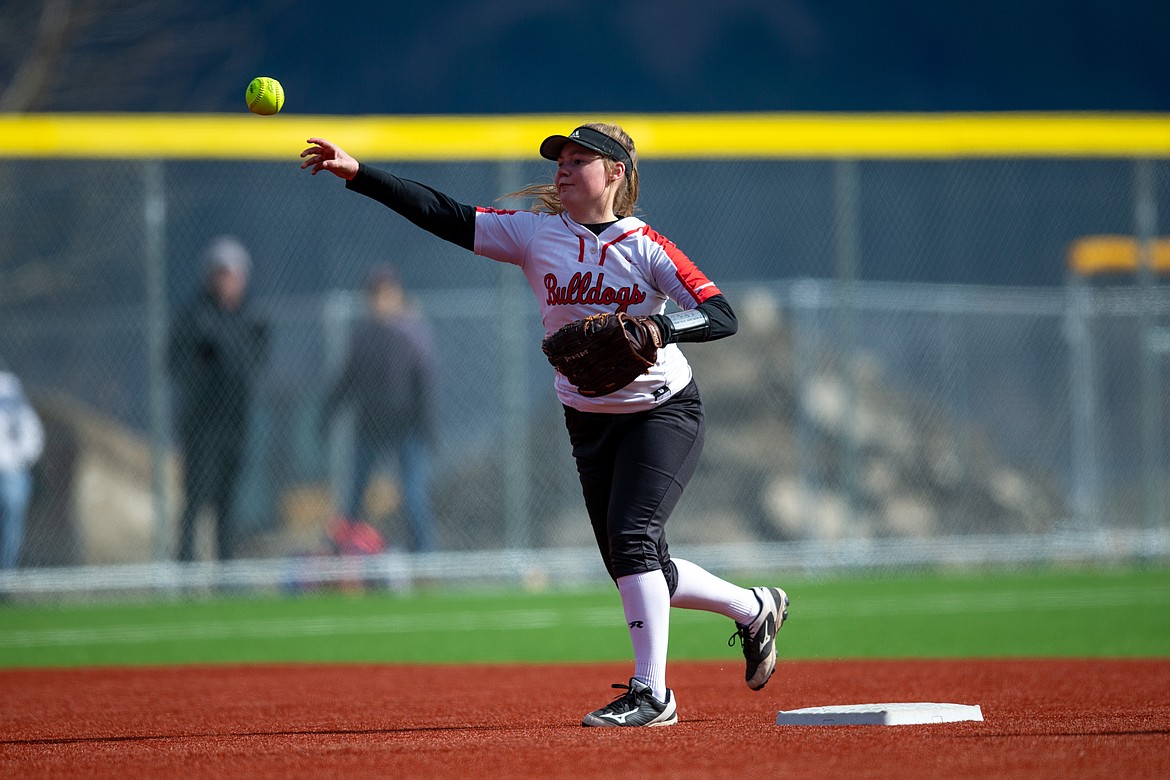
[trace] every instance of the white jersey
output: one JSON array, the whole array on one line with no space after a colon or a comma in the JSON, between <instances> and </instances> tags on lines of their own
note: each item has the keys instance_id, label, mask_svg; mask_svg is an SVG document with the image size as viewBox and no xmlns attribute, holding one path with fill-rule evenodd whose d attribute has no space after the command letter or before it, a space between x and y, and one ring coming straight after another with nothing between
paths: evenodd
<instances>
[{"instance_id":1,"label":"white jersey","mask_svg":"<svg viewBox=\"0 0 1170 780\"><path fill-rule=\"evenodd\" d=\"M720 291L674 244L635 217L624 217L597 235L566 215L481 208L476 211L474 253L520 266L540 303L541 316L546 336L571 322L601 312L625 312L635 317L663 313L668 299L682 309L692 309ZM691 381L691 367L676 344L670 344L659 350L656 364L646 373L616 393L594 398L581 396L563 375L556 373L555 388L561 403L581 411L626 413L647 410L665 401Z\"/></svg>"}]
</instances>

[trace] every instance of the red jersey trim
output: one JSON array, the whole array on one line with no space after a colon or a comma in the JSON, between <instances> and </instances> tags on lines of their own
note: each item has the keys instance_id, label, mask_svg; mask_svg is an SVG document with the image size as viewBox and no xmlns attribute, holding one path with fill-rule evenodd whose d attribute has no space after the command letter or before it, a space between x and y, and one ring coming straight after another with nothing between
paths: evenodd
<instances>
[{"instance_id":1,"label":"red jersey trim","mask_svg":"<svg viewBox=\"0 0 1170 780\"><path fill-rule=\"evenodd\" d=\"M517 210L501 209L490 207L476 206L476 212L479 213L501 214L508 215L518 213Z\"/></svg>"},{"instance_id":2,"label":"red jersey trim","mask_svg":"<svg viewBox=\"0 0 1170 780\"><path fill-rule=\"evenodd\" d=\"M578 263L584 263L585 245L585 241L584 237L571 227L565 215L563 213L559 215L567 230L578 238L579 248Z\"/></svg>"},{"instance_id":3,"label":"red jersey trim","mask_svg":"<svg viewBox=\"0 0 1170 780\"><path fill-rule=\"evenodd\" d=\"M661 246L676 268L676 275L679 280L697 302L701 303L712 297L721 293L717 286L704 275L687 255L683 252L672 242L646 225L642 231L648 238Z\"/></svg>"},{"instance_id":4,"label":"red jersey trim","mask_svg":"<svg viewBox=\"0 0 1170 780\"><path fill-rule=\"evenodd\" d=\"M611 246L640 231L644 230L646 228L635 228L627 232L608 242L603 245L598 265L600 266L604 265L604 263L607 251Z\"/></svg>"}]
</instances>

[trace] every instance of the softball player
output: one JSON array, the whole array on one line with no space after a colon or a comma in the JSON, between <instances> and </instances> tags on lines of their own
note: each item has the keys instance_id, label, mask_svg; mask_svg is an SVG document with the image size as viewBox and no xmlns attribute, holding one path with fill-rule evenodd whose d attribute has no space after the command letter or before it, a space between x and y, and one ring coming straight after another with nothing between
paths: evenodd
<instances>
[{"instance_id":1,"label":"softball player","mask_svg":"<svg viewBox=\"0 0 1170 780\"><path fill-rule=\"evenodd\" d=\"M586 124L567 135L552 135L539 146L541 156L557 163L553 183L532 186L512 195L535 199L532 212L466 206L429 187L362 164L325 139L311 137L302 155L301 169L330 172L347 181L346 188L375 199L429 232L482 256L519 266L537 297L546 336L573 321L602 312L621 312L650 319L665 342L650 370L620 390L601 396L585 396L558 372L555 381L592 526L606 569L618 587L634 651L634 674L617 699L584 717L585 726L660 726L677 724L676 702L665 675L670 607L712 611L734 620L745 658L747 687L758 691L769 681L776 664L775 634L786 618L789 599L781 588L742 588L717 577L693 563L669 556L665 524L696 467L704 436L704 409L690 367L676 343L714 340L735 334L738 322L728 300L681 250L634 215L639 183L634 141L617 125ZM682 310L664 315L668 299Z\"/></svg>"}]
</instances>

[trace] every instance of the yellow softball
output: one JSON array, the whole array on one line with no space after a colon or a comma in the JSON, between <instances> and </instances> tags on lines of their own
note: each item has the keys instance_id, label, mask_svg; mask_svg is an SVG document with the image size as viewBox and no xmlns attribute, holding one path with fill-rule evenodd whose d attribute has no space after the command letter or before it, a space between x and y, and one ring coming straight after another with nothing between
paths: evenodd
<instances>
[{"instance_id":1,"label":"yellow softball","mask_svg":"<svg viewBox=\"0 0 1170 780\"><path fill-rule=\"evenodd\" d=\"M261 76L253 79L249 84L246 91L246 100L249 110L259 115L273 115L280 111L284 102L284 90L280 82L271 77Z\"/></svg>"}]
</instances>

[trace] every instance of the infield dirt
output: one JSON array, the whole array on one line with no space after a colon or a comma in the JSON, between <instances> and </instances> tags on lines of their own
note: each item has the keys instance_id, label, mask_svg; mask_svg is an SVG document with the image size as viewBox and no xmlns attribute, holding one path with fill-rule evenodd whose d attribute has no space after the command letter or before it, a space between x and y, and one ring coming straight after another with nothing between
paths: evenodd
<instances>
[{"instance_id":1,"label":"infield dirt","mask_svg":"<svg viewBox=\"0 0 1170 780\"><path fill-rule=\"evenodd\" d=\"M595 776L706 778L738 776L816 778L1170 778L1170 659L1149 660L1000 660L785 662L762 692L746 690L738 663L672 662L668 680L679 701L680 725L654 729L588 729L578 725L583 714L616 696L609 684L627 680L626 664L500 666L302 665L0 670L0 774L6 777L164 778L243 777L577 778ZM980 704L985 721L915 726L780 727L773 724L778 710L813 706L901 701Z\"/></svg>"}]
</instances>

